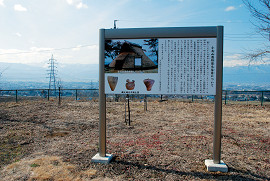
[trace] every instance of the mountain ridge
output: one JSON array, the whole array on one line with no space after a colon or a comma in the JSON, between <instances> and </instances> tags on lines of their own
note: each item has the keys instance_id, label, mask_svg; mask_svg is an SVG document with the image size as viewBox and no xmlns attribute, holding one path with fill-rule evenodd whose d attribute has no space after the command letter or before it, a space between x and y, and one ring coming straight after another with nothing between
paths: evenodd
<instances>
[{"instance_id":1,"label":"mountain ridge","mask_svg":"<svg viewBox=\"0 0 270 181\"><path fill-rule=\"evenodd\" d=\"M270 64L265 65L254 65L246 66L224 67L223 70L223 82L227 84L227 83L240 84L265 84L270 84ZM41 65L33 65L14 63L6 63L0 62L0 72L3 71L0 81L18 81L41 82L48 82L48 71L49 69ZM97 83L98 79L99 64L58 64L56 73L58 78L62 81L67 82L89 82L93 81Z\"/></svg>"}]
</instances>

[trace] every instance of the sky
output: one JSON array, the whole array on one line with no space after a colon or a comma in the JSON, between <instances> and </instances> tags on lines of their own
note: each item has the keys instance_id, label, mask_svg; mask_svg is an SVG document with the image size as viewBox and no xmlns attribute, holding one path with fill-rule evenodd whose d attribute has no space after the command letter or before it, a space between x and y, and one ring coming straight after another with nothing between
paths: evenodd
<instances>
[{"instance_id":1,"label":"sky","mask_svg":"<svg viewBox=\"0 0 270 181\"><path fill-rule=\"evenodd\" d=\"M46 66L53 53L54 58L61 64L98 64L98 34L100 28L111 29L114 25L114 20L119 20L116 22L117 28L134 28L157 27L184 27L211 26L224 25L224 67L241 66L247 66L249 61L244 55L253 49L263 47L268 41L260 35L252 23L253 19L241 0L136 0L33 0L0 0L0 62L17 63L29 64L42 66Z\"/></svg>"}]
</instances>

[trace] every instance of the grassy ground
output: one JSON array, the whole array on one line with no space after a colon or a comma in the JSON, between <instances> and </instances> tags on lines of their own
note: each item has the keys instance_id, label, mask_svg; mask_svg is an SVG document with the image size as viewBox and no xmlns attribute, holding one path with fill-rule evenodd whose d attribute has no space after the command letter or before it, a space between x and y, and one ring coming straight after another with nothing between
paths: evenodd
<instances>
[{"instance_id":1,"label":"grassy ground","mask_svg":"<svg viewBox=\"0 0 270 181\"><path fill-rule=\"evenodd\" d=\"M148 111L144 112L144 102L131 102L131 126L126 125L124 121L124 102L107 102L107 152L115 155L112 163L107 165L91 163L91 159L98 151L98 102L69 101L65 100L59 106L57 101L49 101L39 100L37 101L28 101L0 103L0 180L125 180L252 180L269 180L270 170L269 156L270 150L270 107L247 104L233 104L223 105L222 153L221 158L229 167L229 173L215 173L207 172L204 165L204 160L213 158L213 130L214 104L210 102L180 102L171 100L162 102L154 101L148 103Z\"/></svg>"}]
</instances>

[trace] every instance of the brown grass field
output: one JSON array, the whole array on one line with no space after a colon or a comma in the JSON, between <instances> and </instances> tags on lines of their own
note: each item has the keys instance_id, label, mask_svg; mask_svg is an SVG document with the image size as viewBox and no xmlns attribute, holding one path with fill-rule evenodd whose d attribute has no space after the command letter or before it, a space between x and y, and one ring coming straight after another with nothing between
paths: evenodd
<instances>
[{"instance_id":1,"label":"brown grass field","mask_svg":"<svg viewBox=\"0 0 270 181\"><path fill-rule=\"evenodd\" d=\"M124 121L124 102L107 102L107 152L114 155L113 161L109 164L91 163L91 159L98 151L98 102L74 101L63 101L60 107L56 101L28 101L0 103L0 180L6 181L19 180L60 180L64 181L83 180L270 180L270 106L266 105L262 107L255 105L235 104L223 105L222 150L221 158L229 167L229 173L213 172L207 172L204 163L204 159L211 159L213 154L213 138L214 104L210 102L183 102L170 100L162 102L154 101L148 103L148 111L144 112L144 102L131 102L131 126L126 125Z\"/></svg>"}]
</instances>

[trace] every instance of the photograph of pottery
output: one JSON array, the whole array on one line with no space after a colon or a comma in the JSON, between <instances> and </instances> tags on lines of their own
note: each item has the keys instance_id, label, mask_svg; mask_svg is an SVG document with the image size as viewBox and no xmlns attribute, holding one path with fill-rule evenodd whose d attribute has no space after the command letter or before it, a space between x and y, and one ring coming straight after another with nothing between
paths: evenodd
<instances>
[{"instance_id":1,"label":"photograph of pottery","mask_svg":"<svg viewBox=\"0 0 270 181\"><path fill-rule=\"evenodd\" d=\"M146 87L147 91L151 91L153 85L155 81L156 80L150 79L144 79L143 81Z\"/></svg>"},{"instance_id":2,"label":"photograph of pottery","mask_svg":"<svg viewBox=\"0 0 270 181\"><path fill-rule=\"evenodd\" d=\"M110 76L108 76L107 79L110 87L112 91L114 91L118 81L118 77Z\"/></svg>"},{"instance_id":3,"label":"photograph of pottery","mask_svg":"<svg viewBox=\"0 0 270 181\"><path fill-rule=\"evenodd\" d=\"M129 90L133 90L135 87L135 80L130 81L128 78L126 81L126 89Z\"/></svg>"}]
</instances>

